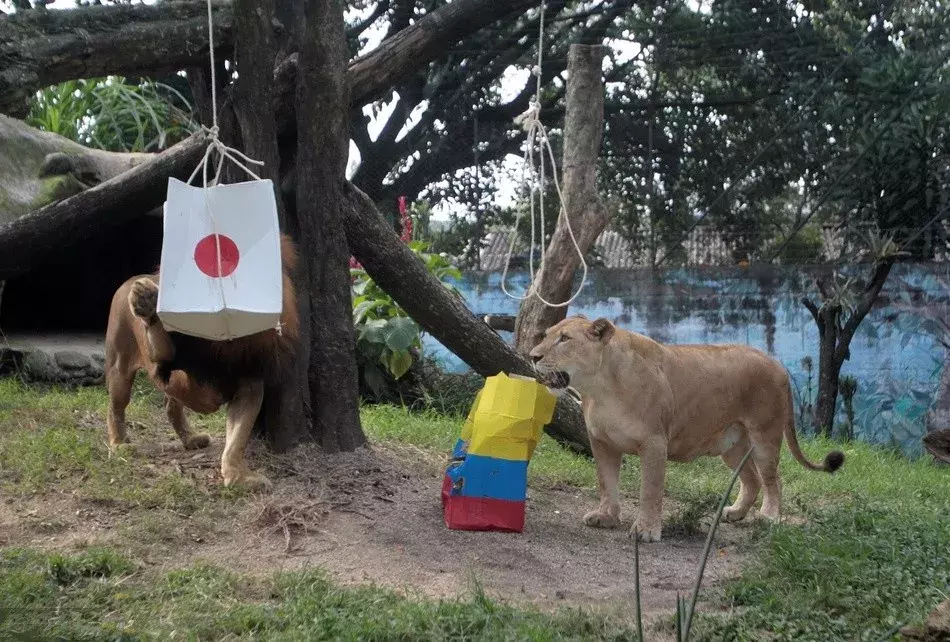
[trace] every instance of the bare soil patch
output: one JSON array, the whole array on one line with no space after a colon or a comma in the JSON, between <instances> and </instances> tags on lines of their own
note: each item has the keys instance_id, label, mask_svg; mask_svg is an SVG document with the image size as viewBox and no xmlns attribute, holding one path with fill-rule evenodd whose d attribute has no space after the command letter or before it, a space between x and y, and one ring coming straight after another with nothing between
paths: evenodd
<instances>
[{"instance_id":1,"label":"bare soil patch","mask_svg":"<svg viewBox=\"0 0 950 642\"><path fill-rule=\"evenodd\" d=\"M547 609L568 606L586 606L632 614L634 601L633 544L626 533L636 512L635 498L625 497L623 529L604 530L585 527L580 519L596 499L594 490L569 487L530 489L525 530L522 534L452 531L443 524L440 499L443 460L412 447L381 445L351 453L329 457L308 446L287 455L271 456L252 445L252 464L267 472L276 484L273 492L232 500L219 498L190 512L163 508L139 508L107 501L90 501L68 491L0 501L0 546L25 545L48 549L72 549L100 543L130 551L159 571L169 570L203 560L245 573L264 574L319 565L343 584L374 584L432 598L452 597L471 589L474 578L490 596ZM670 615L678 594L689 594L704 543L708 517L701 532L688 535L670 528L661 543L640 545L642 601L645 614ZM221 442L219 437L208 450L197 453L183 451L176 441L156 442L137 441L137 449L159 470L175 469L195 484L209 487L221 483L218 470ZM739 572L745 524L719 526L703 583L704 591ZM677 510L674 502L668 502L667 513Z\"/></svg>"}]
</instances>

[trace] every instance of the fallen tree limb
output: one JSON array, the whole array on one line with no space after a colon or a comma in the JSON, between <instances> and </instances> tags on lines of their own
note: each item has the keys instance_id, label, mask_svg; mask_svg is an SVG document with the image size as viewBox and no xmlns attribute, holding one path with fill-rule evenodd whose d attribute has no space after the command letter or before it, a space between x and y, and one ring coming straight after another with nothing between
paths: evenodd
<instances>
[{"instance_id":1,"label":"fallen tree limb","mask_svg":"<svg viewBox=\"0 0 950 642\"><path fill-rule=\"evenodd\" d=\"M94 187L25 215L0 228L0 280L5 280L29 270L53 253L101 235L112 227L141 215L164 202L168 176L186 180L200 159L207 145L207 137L200 132L147 161Z\"/></svg>"},{"instance_id":2,"label":"fallen tree limb","mask_svg":"<svg viewBox=\"0 0 950 642\"><path fill-rule=\"evenodd\" d=\"M482 376L492 376L502 372L531 376L535 373L529 363L504 342L487 324L475 317L467 307L427 270L411 250L401 242L391 226L386 223L369 197L349 183L344 194L343 209L344 224L350 249L376 283L386 291L417 323ZM561 398L558 403L554 419L545 429L552 438L580 452L589 453L590 449L584 420L578 404L570 398Z\"/></svg>"}]
</instances>

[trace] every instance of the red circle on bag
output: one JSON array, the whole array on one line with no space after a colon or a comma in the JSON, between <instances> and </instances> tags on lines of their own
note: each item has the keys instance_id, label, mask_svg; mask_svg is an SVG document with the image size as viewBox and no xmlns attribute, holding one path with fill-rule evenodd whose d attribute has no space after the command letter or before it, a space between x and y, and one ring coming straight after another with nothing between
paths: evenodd
<instances>
[{"instance_id":1,"label":"red circle on bag","mask_svg":"<svg viewBox=\"0 0 950 642\"><path fill-rule=\"evenodd\" d=\"M195 247L194 258L196 264L200 271L210 277L226 277L233 273L238 266L240 254L235 242L226 236L211 234L200 240ZM220 244L220 266L221 271L219 275L218 244Z\"/></svg>"}]
</instances>

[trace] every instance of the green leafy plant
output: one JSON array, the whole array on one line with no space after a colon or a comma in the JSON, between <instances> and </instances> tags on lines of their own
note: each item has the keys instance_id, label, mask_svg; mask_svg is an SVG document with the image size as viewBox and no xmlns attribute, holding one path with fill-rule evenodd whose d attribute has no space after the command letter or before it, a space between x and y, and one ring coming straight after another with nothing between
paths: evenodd
<instances>
[{"instance_id":1,"label":"green leafy plant","mask_svg":"<svg viewBox=\"0 0 950 642\"><path fill-rule=\"evenodd\" d=\"M67 81L38 91L25 121L35 128L59 134L86 146L110 151L133 152L160 152L197 129L190 104L177 90L167 84L146 80L134 83L116 75L105 78Z\"/></svg>"},{"instance_id":2,"label":"green leafy plant","mask_svg":"<svg viewBox=\"0 0 950 642\"><path fill-rule=\"evenodd\" d=\"M377 397L383 396L390 379L398 381L410 370L422 347L420 328L408 315L383 289L379 287L362 267L351 267L353 302L353 318L356 330L358 359L364 382ZM457 296L462 296L449 279L461 279L461 272L443 255L428 252L429 244L423 241L411 241L406 244L422 261L428 271Z\"/></svg>"}]
</instances>

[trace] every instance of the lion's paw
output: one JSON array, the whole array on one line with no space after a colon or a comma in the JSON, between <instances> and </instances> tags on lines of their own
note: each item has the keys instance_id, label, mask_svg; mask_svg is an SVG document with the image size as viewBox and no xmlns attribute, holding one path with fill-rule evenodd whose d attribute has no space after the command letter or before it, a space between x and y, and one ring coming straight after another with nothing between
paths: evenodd
<instances>
[{"instance_id":1,"label":"lion's paw","mask_svg":"<svg viewBox=\"0 0 950 642\"><path fill-rule=\"evenodd\" d=\"M661 526L647 527L641 526L638 520L628 533L629 537L637 536L640 542L649 543L661 542Z\"/></svg>"},{"instance_id":2,"label":"lion's paw","mask_svg":"<svg viewBox=\"0 0 950 642\"><path fill-rule=\"evenodd\" d=\"M156 314L158 297L158 284L149 278L141 278L133 282L129 296L129 304L134 315L146 321L151 321Z\"/></svg>"},{"instance_id":3,"label":"lion's paw","mask_svg":"<svg viewBox=\"0 0 950 642\"><path fill-rule=\"evenodd\" d=\"M598 528L614 528L620 525L619 517L608 513L599 509L595 509L584 515L584 523L588 526Z\"/></svg>"},{"instance_id":4,"label":"lion's paw","mask_svg":"<svg viewBox=\"0 0 950 642\"><path fill-rule=\"evenodd\" d=\"M224 485L227 487L238 485L243 486L253 491L271 491L273 484L266 476L248 469L239 469L237 470L230 470L223 473L224 481Z\"/></svg>"},{"instance_id":5,"label":"lion's paw","mask_svg":"<svg viewBox=\"0 0 950 642\"><path fill-rule=\"evenodd\" d=\"M206 434L195 434L197 435L192 435L183 441L184 448L187 450L203 449L209 446L211 441L210 436Z\"/></svg>"}]
</instances>

